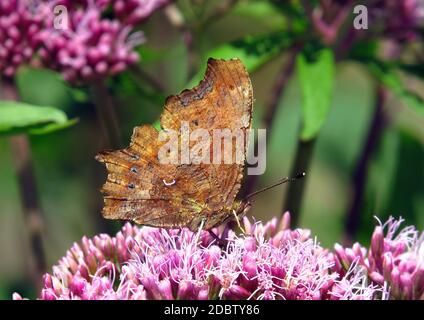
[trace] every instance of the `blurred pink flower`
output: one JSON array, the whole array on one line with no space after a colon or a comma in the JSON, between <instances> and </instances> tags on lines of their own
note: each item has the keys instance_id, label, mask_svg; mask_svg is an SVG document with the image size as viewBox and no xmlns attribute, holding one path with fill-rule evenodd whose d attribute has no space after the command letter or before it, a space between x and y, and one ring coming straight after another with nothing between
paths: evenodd
<instances>
[{"instance_id":1,"label":"blurred pink flower","mask_svg":"<svg viewBox=\"0 0 424 320\"><path fill-rule=\"evenodd\" d=\"M167 5L174 1L170 0L112 0L113 4L113 8L116 15L124 24L129 25L136 25L142 22L148 18L153 12Z\"/></svg>"},{"instance_id":2,"label":"blurred pink flower","mask_svg":"<svg viewBox=\"0 0 424 320\"><path fill-rule=\"evenodd\" d=\"M236 236L235 232L229 231L226 246L217 246L216 240L206 231L192 232L187 229L174 230L146 227L138 228L127 223L119 233L113 238L106 235L97 236L92 239L83 238L81 244L75 244L44 279L44 287L39 298L44 299L260 299L376 299L384 296L383 287L377 284L367 285L367 274L360 268L353 268L342 276L332 270L334 263L333 257L312 238L308 230L299 229L293 230L289 229L290 216L287 212L279 224L276 218L265 224L259 223L251 224L246 218L243 223L247 234ZM20 295L14 293L13 299L23 299ZM217 229L213 231L222 235Z\"/></svg>"},{"instance_id":3,"label":"blurred pink flower","mask_svg":"<svg viewBox=\"0 0 424 320\"><path fill-rule=\"evenodd\" d=\"M21 65L29 62L33 56L36 49L35 37L40 31L42 27L43 16L39 14L34 14L37 7L36 1L26 0L0 0L0 77L10 78L13 77L17 70Z\"/></svg>"},{"instance_id":4,"label":"blurred pink flower","mask_svg":"<svg viewBox=\"0 0 424 320\"><path fill-rule=\"evenodd\" d=\"M356 243L350 248L345 248L338 244L335 245L335 265L334 270L341 274L345 274L348 269L354 264L364 267L370 280L375 284L382 286L388 286L389 298L394 299L424 299L424 233L419 234L415 227L410 226L400 229L403 219L397 220L391 217L385 224L381 224L375 227L371 240L371 244L369 249L364 248L360 244Z\"/></svg>"},{"instance_id":5,"label":"blurred pink flower","mask_svg":"<svg viewBox=\"0 0 424 320\"><path fill-rule=\"evenodd\" d=\"M64 6L69 10L75 9L79 7L83 7L84 8L90 5L94 5L100 9L103 10L107 9L113 0L48 0L46 1L52 3L56 6L58 5L62 5Z\"/></svg>"},{"instance_id":6,"label":"blurred pink flower","mask_svg":"<svg viewBox=\"0 0 424 320\"><path fill-rule=\"evenodd\" d=\"M378 0L371 5L370 12L370 17L371 19L370 24L382 23L385 26L381 29L383 36L391 39L401 41L410 41L415 39L423 22L423 18L424 2L421 0L410 0L396 1Z\"/></svg>"},{"instance_id":7,"label":"blurred pink flower","mask_svg":"<svg viewBox=\"0 0 424 320\"><path fill-rule=\"evenodd\" d=\"M171 2L167 0L132 0L128 1L110 0L0 0L0 76L12 78L20 65L30 62L35 57L39 57L43 66L60 72L67 81L74 83L81 83L98 80L122 72L140 59L134 48L145 40L141 31L134 31L135 25L149 18L152 13ZM112 15L106 13L111 8Z\"/></svg>"},{"instance_id":8,"label":"blurred pink flower","mask_svg":"<svg viewBox=\"0 0 424 320\"><path fill-rule=\"evenodd\" d=\"M64 3L67 9L67 23L62 21L63 25L55 26L56 16L50 15L45 27L40 33L38 39L41 46L40 53L42 64L47 67L60 72L67 81L74 82L85 82L95 80L124 71L130 65L137 62L139 58L138 54L133 48L144 41L141 32L133 32L131 27L123 25L120 21L103 17L103 11L106 7L107 1L87 1L86 5L75 3L69 4L65 1L55 0L48 3L49 9L52 13L55 6Z\"/></svg>"}]
</instances>

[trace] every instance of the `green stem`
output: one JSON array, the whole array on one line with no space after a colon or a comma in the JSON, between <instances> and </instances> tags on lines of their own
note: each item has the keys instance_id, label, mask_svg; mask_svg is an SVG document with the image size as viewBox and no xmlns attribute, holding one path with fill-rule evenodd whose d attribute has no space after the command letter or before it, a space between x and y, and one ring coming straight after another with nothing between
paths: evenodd
<instances>
[{"instance_id":1,"label":"green stem","mask_svg":"<svg viewBox=\"0 0 424 320\"><path fill-rule=\"evenodd\" d=\"M98 117L105 140L108 148L119 149L121 146L121 139L119 126L115 109L112 99L104 82L99 80L95 82L91 85L94 101Z\"/></svg>"},{"instance_id":2,"label":"green stem","mask_svg":"<svg viewBox=\"0 0 424 320\"><path fill-rule=\"evenodd\" d=\"M165 89L161 82L159 81L148 73L148 72L144 71L142 67L138 64L131 67L130 70L135 77L140 80L144 83L148 84L151 88L158 92L164 93Z\"/></svg>"},{"instance_id":3,"label":"green stem","mask_svg":"<svg viewBox=\"0 0 424 320\"><path fill-rule=\"evenodd\" d=\"M279 104L287 86L288 82L293 74L295 67L296 58L301 46L296 44L290 51L286 61L278 75L273 86L269 101L267 105L263 121L264 122L264 126L267 130L267 139L269 141L273 126L273 121L275 117ZM249 175L246 179L245 187L242 192L242 198L253 192L257 184L259 177L258 175ZM261 152L258 148L258 144L257 135L255 135L254 148L255 152Z\"/></svg>"},{"instance_id":4,"label":"green stem","mask_svg":"<svg viewBox=\"0 0 424 320\"><path fill-rule=\"evenodd\" d=\"M101 128L101 130L105 140L103 148L112 149L120 149L122 146L119 124L112 98L104 81L99 80L91 84L91 87L93 98ZM92 196L90 206L95 218L96 226L98 230L112 235L116 233L122 223L115 221L106 220L100 214L103 202L100 198L99 186L104 182L104 170L101 170L99 166L92 169L93 177L91 181L93 182L94 186L93 190L96 190L96 194Z\"/></svg>"},{"instance_id":5,"label":"green stem","mask_svg":"<svg viewBox=\"0 0 424 320\"><path fill-rule=\"evenodd\" d=\"M187 22L183 14L180 10L176 4L171 4L166 7L164 11L166 16L168 20L176 29L180 31L187 52L188 80L191 80L196 73L197 66L198 56L196 52L195 41L195 33L192 27Z\"/></svg>"},{"instance_id":6,"label":"green stem","mask_svg":"<svg viewBox=\"0 0 424 320\"><path fill-rule=\"evenodd\" d=\"M301 209L304 192L306 184L308 177L309 169L312 161L314 147L317 139L313 139L309 141L303 141L299 140L295 157L294 161L294 165L291 172L291 176L295 176L302 172L306 173L306 177L297 181L289 184L288 187L287 195L284 202L285 203L283 212L285 211L289 211L291 215L291 221L293 227L297 226L300 219Z\"/></svg>"},{"instance_id":7,"label":"green stem","mask_svg":"<svg viewBox=\"0 0 424 320\"><path fill-rule=\"evenodd\" d=\"M378 144L386 122L386 117L384 111L384 105L386 98L386 93L384 87L379 84L377 85L373 119L372 119L366 139L366 140L357 162L352 179L352 193L350 206L348 210L345 226L345 238L346 242L351 242L354 238L357 232L361 218L361 210L369 168L369 164Z\"/></svg>"},{"instance_id":8,"label":"green stem","mask_svg":"<svg viewBox=\"0 0 424 320\"><path fill-rule=\"evenodd\" d=\"M16 173L23 212L27 231L31 246L31 252L29 266L34 265L34 268L29 268L31 271L31 275L34 284L37 289L41 288L42 277L46 270L46 261L45 252L43 244L43 239L44 221L41 207L39 199L38 190L33 167L30 143L28 137L24 134L13 136L9 139L11 148L12 155ZM2 86L2 97L6 100L11 100L18 101L19 97L13 81L3 81Z\"/></svg>"}]
</instances>

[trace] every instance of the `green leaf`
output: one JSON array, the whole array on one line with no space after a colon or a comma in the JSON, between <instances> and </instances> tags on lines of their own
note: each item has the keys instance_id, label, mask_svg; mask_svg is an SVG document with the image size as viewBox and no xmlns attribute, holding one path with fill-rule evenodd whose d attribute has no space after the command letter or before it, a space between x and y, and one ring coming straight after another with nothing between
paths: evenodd
<instances>
[{"instance_id":1,"label":"green leaf","mask_svg":"<svg viewBox=\"0 0 424 320\"><path fill-rule=\"evenodd\" d=\"M424 102L423 98L419 96L415 93L407 90L401 90L403 91L397 93L398 97L408 106L412 109L419 114L424 117Z\"/></svg>"},{"instance_id":2,"label":"green leaf","mask_svg":"<svg viewBox=\"0 0 424 320\"><path fill-rule=\"evenodd\" d=\"M7 135L19 133L38 134L42 134L47 133L70 126L76 123L76 120L69 120L64 112L56 108L36 106L24 103L12 101L0 101L0 134Z\"/></svg>"},{"instance_id":3,"label":"green leaf","mask_svg":"<svg viewBox=\"0 0 424 320\"><path fill-rule=\"evenodd\" d=\"M156 130L160 131L162 128L160 123L160 119L159 119L155 121L152 125Z\"/></svg>"},{"instance_id":4,"label":"green leaf","mask_svg":"<svg viewBox=\"0 0 424 320\"><path fill-rule=\"evenodd\" d=\"M422 97L406 88L403 83L399 75L396 71L395 66L378 61L374 61L369 63L368 67L371 72L382 84L388 88L394 93L409 107L419 114L424 116L424 101Z\"/></svg>"},{"instance_id":5,"label":"green leaf","mask_svg":"<svg viewBox=\"0 0 424 320\"><path fill-rule=\"evenodd\" d=\"M401 64L400 63L399 68L408 73L417 77L419 77L422 81L424 78L424 65L422 64Z\"/></svg>"},{"instance_id":6,"label":"green leaf","mask_svg":"<svg viewBox=\"0 0 424 320\"><path fill-rule=\"evenodd\" d=\"M267 25L271 25L280 28L285 25L287 19L276 10L274 5L267 1L239 1L233 9L231 13L232 15L244 17L252 20L255 19L262 22L262 23L266 22ZM266 17L266 21L264 21L264 17Z\"/></svg>"},{"instance_id":7,"label":"green leaf","mask_svg":"<svg viewBox=\"0 0 424 320\"><path fill-rule=\"evenodd\" d=\"M290 47L294 42L297 37L295 34L284 31L280 31L260 36L249 36L217 47L211 50L206 53L203 60L205 61L209 58L226 59L239 58L246 67L250 74L267 62L278 55L282 50ZM206 62L203 68L192 78L187 87L193 87L198 84L204 75L206 67Z\"/></svg>"},{"instance_id":8,"label":"green leaf","mask_svg":"<svg viewBox=\"0 0 424 320\"><path fill-rule=\"evenodd\" d=\"M66 122L62 123L50 123L44 126L40 127L36 127L28 130L29 135L42 135L47 134L66 129L78 123L79 119L78 118L74 118L74 119L67 120Z\"/></svg>"},{"instance_id":9,"label":"green leaf","mask_svg":"<svg viewBox=\"0 0 424 320\"><path fill-rule=\"evenodd\" d=\"M59 73L45 69L36 69L29 67L21 67L19 70L15 78L21 101L35 105L55 107L65 110L72 104L72 93L70 88Z\"/></svg>"},{"instance_id":10,"label":"green leaf","mask_svg":"<svg viewBox=\"0 0 424 320\"><path fill-rule=\"evenodd\" d=\"M169 56L169 50L153 48L153 47L145 45L141 46L140 46L136 49L139 54L142 58L140 63L144 65L155 63L162 60L167 57Z\"/></svg>"},{"instance_id":11,"label":"green leaf","mask_svg":"<svg viewBox=\"0 0 424 320\"><path fill-rule=\"evenodd\" d=\"M302 97L302 128L300 137L303 141L307 141L316 137L324 123L329 113L332 97L334 80L335 68L334 56L330 49L322 49L315 57L314 61L308 61L305 53L299 54L297 62L297 71L300 82Z\"/></svg>"},{"instance_id":12,"label":"green leaf","mask_svg":"<svg viewBox=\"0 0 424 320\"><path fill-rule=\"evenodd\" d=\"M386 87L394 93L409 107L419 114L424 116L424 101L422 97L406 88L398 72L400 70L410 75L414 75L422 79L424 76L424 67L421 65L409 65L401 64L396 61L382 61L375 57L375 50L363 50L361 51L355 50L351 57L353 59L365 65L372 75Z\"/></svg>"},{"instance_id":13,"label":"green leaf","mask_svg":"<svg viewBox=\"0 0 424 320\"><path fill-rule=\"evenodd\" d=\"M246 67L249 73L252 72L271 58L270 55L266 56L261 56L251 55L247 54L245 50L240 48L237 48L230 44L225 44L207 53L207 57L203 58L204 62L209 58L222 59L226 59L239 58L243 63ZM204 65L198 73L192 78L187 86L189 88L196 86L199 82L203 79L206 68L206 62Z\"/></svg>"},{"instance_id":14,"label":"green leaf","mask_svg":"<svg viewBox=\"0 0 424 320\"><path fill-rule=\"evenodd\" d=\"M279 11L283 14L293 19L293 18L298 19L306 19L306 15L304 12L305 10L300 2L294 3L296 2L284 0L271 0L271 2L277 9Z\"/></svg>"}]
</instances>

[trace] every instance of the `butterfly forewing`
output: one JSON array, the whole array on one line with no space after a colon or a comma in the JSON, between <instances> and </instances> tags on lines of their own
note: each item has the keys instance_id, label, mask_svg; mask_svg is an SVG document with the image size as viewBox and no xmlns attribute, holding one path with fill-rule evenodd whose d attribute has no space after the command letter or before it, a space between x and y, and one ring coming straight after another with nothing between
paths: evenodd
<instances>
[{"instance_id":1,"label":"butterfly forewing","mask_svg":"<svg viewBox=\"0 0 424 320\"><path fill-rule=\"evenodd\" d=\"M251 125L253 95L249 77L242 63L237 59L227 61L209 59L205 77L198 86L167 99L161 119L161 127L165 130L172 130L178 133L178 142L183 144L181 130L182 124L186 125L190 132L197 129L206 129L210 136L210 157L208 162L200 163L181 163L181 154L178 163L168 164L161 163L158 156L160 148L167 142L158 140L159 132L151 126L142 126L134 129L130 147L122 150L100 153L96 159L105 163L108 171L108 178L102 189L105 197L104 217L114 219L130 219L142 224L161 227L193 226L192 221L203 217L207 219L225 208L231 207L240 188L241 181L243 177L244 163L247 147L247 136L246 131ZM229 129L232 134L238 131L243 133L242 160L235 158L237 143L233 143L231 149L225 149L223 144L215 147L214 134L217 129ZM223 159L227 151L231 151L231 163L225 164ZM214 156L218 154L217 149L221 152L221 163L216 163ZM191 149L195 146L196 141L187 141Z\"/></svg>"}]
</instances>

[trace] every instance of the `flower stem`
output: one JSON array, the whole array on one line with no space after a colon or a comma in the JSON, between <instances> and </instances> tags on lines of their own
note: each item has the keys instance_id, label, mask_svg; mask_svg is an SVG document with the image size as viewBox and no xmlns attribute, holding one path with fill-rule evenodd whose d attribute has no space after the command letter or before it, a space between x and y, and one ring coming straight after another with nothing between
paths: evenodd
<instances>
[{"instance_id":1,"label":"flower stem","mask_svg":"<svg viewBox=\"0 0 424 320\"><path fill-rule=\"evenodd\" d=\"M348 210L345 226L345 237L346 241L351 241L355 236L359 226L361 216L360 215L364 194L367 176L368 176L369 164L377 146L383 131L385 125L386 119L384 111L384 106L386 98L386 92L384 88L381 84L378 84L376 90L376 97L374 109L374 113L367 136L366 140L355 168L352 180L352 193L350 206Z\"/></svg>"},{"instance_id":2,"label":"flower stem","mask_svg":"<svg viewBox=\"0 0 424 320\"><path fill-rule=\"evenodd\" d=\"M29 262L29 265L34 264L34 268L30 268L34 285L38 290L41 286L41 282L42 276L46 270L46 263L45 252L43 244L42 236L44 228L44 221L41 207L39 199L38 190L33 167L30 144L28 137L23 134L9 138L13 160L16 172L23 213L25 218L26 227L31 246L31 259L34 262ZM2 84L2 98L8 100L19 101L18 93L13 82L5 80Z\"/></svg>"},{"instance_id":3,"label":"flower stem","mask_svg":"<svg viewBox=\"0 0 424 320\"><path fill-rule=\"evenodd\" d=\"M150 86L150 87L156 91L161 93L165 91L165 89L162 83L151 75L145 71L140 67L141 66L137 64L133 66L130 69L134 76Z\"/></svg>"},{"instance_id":4,"label":"flower stem","mask_svg":"<svg viewBox=\"0 0 424 320\"><path fill-rule=\"evenodd\" d=\"M289 55L287 58L287 62L283 66L276 79L272 90L270 99L267 105L263 121L268 133L266 138L269 139L273 124L273 120L275 116L280 101L285 91L287 84L291 77L294 71L295 67L296 57L300 49L300 46L296 45L289 51ZM246 186L243 191L243 197L253 192L259 179L259 175L251 175L247 177ZM255 135L254 150L257 150L256 152L262 152L258 148L258 144L257 135Z\"/></svg>"},{"instance_id":5,"label":"flower stem","mask_svg":"<svg viewBox=\"0 0 424 320\"><path fill-rule=\"evenodd\" d=\"M118 149L122 148L120 130L118 120L112 98L104 81L96 81L91 84L91 87L93 98L101 128L105 140L103 148ZM98 188L104 181L103 173L97 169L98 167L92 169L93 178L92 181L96 186L92 190L96 190L96 195L91 196L91 202L90 204L91 210L95 215L95 222L97 229L110 234L116 233L117 227L122 224L119 222L115 222L107 221L101 217L100 213L103 202L98 202Z\"/></svg>"},{"instance_id":6,"label":"flower stem","mask_svg":"<svg viewBox=\"0 0 424 320\"><path fill-rule=\"evenodd\" d=\"M221 5L216 8L214 12L213 12L203 21L202 22L203 25L207 26L213 23L226 16L228 12L232 10L237 4L240 0L225 0L227 1L223 1Z\"/></svg>"},{"instance_id":7,"label":"flower stem","mask_svg":"<svg viewBox=\"0 0 424 320\"><path fill-rule=\"evenodd\" d=\"M295 157L294 162L294 166L291 172L291 176L295 176L302 172L306 173L306 177L288 185L288 189L286 197L284 201L284 208L283 212L289 211L291 215L291 220L292 226L297 226L299 221L301 211L301 207L305 188L308 177L309 170L313 154L314 147L316 142L316 138L312 139L313 140L305 141L299 140Z\"/></svg>"},{"instance_id":8,"label":"flower stem","mask_svg":"<svg viewBox=\"0 0 424 320\"><path fill-rule=\"evenodd\" d=\"M333 18L329 21L325 21L325 15L321 14L316 14L315 9L309 0L301 0L301 2L309 19L312 23L313 28L317 34L321 37L323 42L328 45L334 45L337 41L338 35L342 28L342 25L346 23L352 11L352 7L354 3L354 0L349 0L345 1L343 6L339 9ZM318 9L322 12L331 11L332 4L327 3L323 2Z\"/></svg>"},{"instance_id":9,"label":"flower stem","mask_svg":"<svg viewBox=\"0 0 424 320\"><path fill-rule=\"evenodd\" d=\"M188 75L189 80L195 75L196 71L196 64L198 57L196 53L194 40L195 38L190 26L187 22L183 14L180 10L176 4L171 4L165 7L164 12L168 20L176 29L180 31L187 53Z\"/></svg>"},{"instance_id":10,"label":"flower stem","mask_svg":"<svg viewBox=\"0 0 424 320\"><path fill-rule=\"evenodd\" d=\"M91 86L94 102L101 127L108 148L117 149L121 147L121 142L120 131L116 113L111 97L104 81L94 81Z\"/></svg>"}]
</instances>

